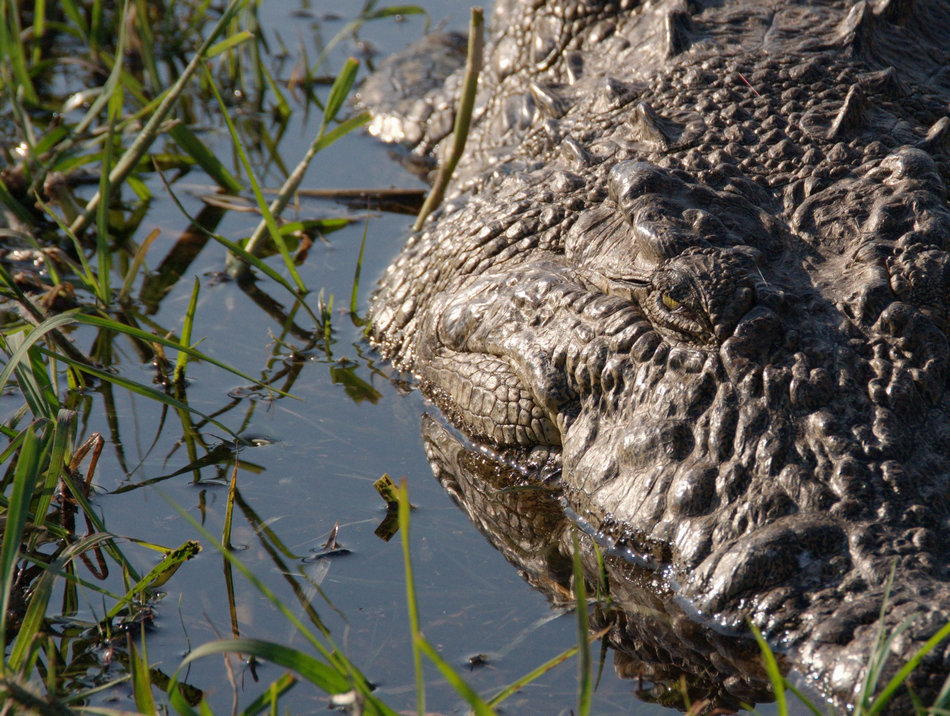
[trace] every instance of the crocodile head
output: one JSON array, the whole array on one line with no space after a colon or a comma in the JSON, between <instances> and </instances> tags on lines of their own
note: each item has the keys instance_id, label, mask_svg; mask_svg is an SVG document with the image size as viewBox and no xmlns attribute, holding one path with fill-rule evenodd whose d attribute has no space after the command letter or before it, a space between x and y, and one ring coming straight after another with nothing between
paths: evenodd
<instances>
[{"instance_id":1,"label":"crocodile head","mask_svg":"<svg viewBox=\"0 0 950 716\"><path fill-rule=\"evenodd\" d=\"M950 79L941 33L950 30L950 10L945 3L821 5L554 3L531 7L501 3L473 143L449 202L408 243L383 279L372 306L376 342L400 365L417 374L425 391L469 436L530 460L537 445L560 450L562 495L583 523L660 568L693 610L723 626L741 628L749 619L786 649L799 666L846 700L859 683L879 631L918 615L890 648L905 661L950 618L949 544L944 531L950 511L950 396L947 392L950 312L950 211L947 201ZM934 693L950 669L948 653L938 650L916 676L917 686ZM896 575L884 617L879 619L891 571Z\"/></svg>"}]
</instances>

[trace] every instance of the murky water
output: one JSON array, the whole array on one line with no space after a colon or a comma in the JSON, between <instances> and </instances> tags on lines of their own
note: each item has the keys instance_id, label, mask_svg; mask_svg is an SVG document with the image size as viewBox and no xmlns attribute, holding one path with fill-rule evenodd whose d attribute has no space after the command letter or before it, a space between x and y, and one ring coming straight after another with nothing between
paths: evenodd
<instances>
[{"instance_id":1,"label":"murky water","mask_svg":"<svg viewBox=\"0 0 950 716\"><path fill-rule=\"evenodd\" d=\"M207 242L151 316L157 326L179 331L195 276L201 287L193 339L203 337L200 349L254 376L288 375L275 383L299 398L272 400L242 389L241 380L204 364L190 365L189 404L243 434L262 437L262 446L240 451L237 470L238 495L232 542L240 547L240 559L305 622L312 607L329 630L334 641L378 687L383 700L398 710L414 708L415 698L400 540L382 541L374 532L386 513L372 483L384 473L407 480L413 504L412 549L424 634L482 695L489 695L576 642L574 615L554 611L474 529L433 478L422 449L418 424L426 405L418 393L396 389L389 370L368 347L346 313L364 228L367 236L358 303L363 311L371 286L408 234L409 218L347 208L331 202L303 200L299 217L356 216L360 220L315 245L299 271L306 284L335 297L331 353L307 345L314 324L301 311L289 316L290 297L270 281L260 280L258 296L215 278L224 265L223 248ZM84 430L98 430L109 440L95 479L97 507L109 531L171 546L197 537L206 548L171 580L146 638L151 666L171 675L187 649L222 636L259 637L306 649L292 625L245 579L228 571L224 560L172 506L193 517L214 536L221 536L231 463L202 466L181 441L181 421L155 404L114 389L116 422L106 420L104 395L93 395L87 406ZM361 135L345 139L319 156L302 185L311 188L423 186L389 157L390 150ZM322 2L264 3L261 17L270 38L282 40L290 56L280 74L285 79L302 44L314 59L315 35L328 40L347 22L348 3ZM212 657L193 663L181 679L207 693L216 713L228 712L233 701L247 705L280 671L277 667ZM504 703L506 713L567 713L576 704L576 662L569 660ZM329 53L328 71L335 72L348 54L383 56L422 35L422 18L373 22ZM638 682L616 678L609 652L597 682L593 713L667 714L666 708L641 702L634 694ZM158 198L140 231L162 231L146 262L156 272L189 223L168 200ZM297 112L278 142L279 153L291 166L310 143L320 118ZM431 713L465 712L459 698L433 669L426 668L428 708ZM201 198L213 189L196 171L174 186L189 213L209 211ZM325 696L301 683L281 703L292 714L325 709ZM464 29L468 11L466 2L428 1L433 22ZM248 235L257 215L230 211L222 215L216 229L229 238ZM147 383L149 375L129 343L115 339L122 372ZM143 573L154 564L155 553L130 545L125 550ZM223 126L201 136L222 155L230 155ZM97 596L80 592L80 613L90 618L102 611ZM101 703L131 709L123 686L101 695ZM267 186L280 184L277 167L261 159L256 166ZM200 429L206 445L214 446L226 437L207 424ZM336 524L340 549L327 555L322 548ZM485 655L486 665L468 667L472 655ZM238 120L268 122L266 117L242 116L238 105Z\"/></svg>"}]
</instances>

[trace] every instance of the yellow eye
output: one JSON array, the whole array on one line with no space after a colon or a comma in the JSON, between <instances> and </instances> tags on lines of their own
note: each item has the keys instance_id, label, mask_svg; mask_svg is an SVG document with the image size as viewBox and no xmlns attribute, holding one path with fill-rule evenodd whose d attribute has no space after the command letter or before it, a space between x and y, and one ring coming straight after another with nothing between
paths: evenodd
<instances>
[{"instance_id":1,"label":"yellow eye","mask_svg":"<svg viewBox=\"0 0 950 716\"><path fill-rule=\"evenodd\" d=\"M677 301L668 295L664 293L661 297L663 304L671 311L675 310L681 306L681 303Z\"/></svg>"}]
</instances>

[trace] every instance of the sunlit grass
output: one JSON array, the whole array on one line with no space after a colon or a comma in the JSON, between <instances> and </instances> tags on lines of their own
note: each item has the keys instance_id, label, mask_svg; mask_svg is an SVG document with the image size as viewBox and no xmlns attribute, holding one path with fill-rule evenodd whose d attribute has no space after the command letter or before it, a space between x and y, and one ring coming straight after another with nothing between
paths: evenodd
<instances>
[{"instance_id":1,"label":"sunlit grass","mask_svg":"<svg viewBox=\"0 0 950 716\"><path fill-rule=\"evenodd\" d=\"M306 254L301 234L323 235L348 224L348 217L287 222L282 215L298 192L304 172L328 145L367 122L366 114L346 115L346 102L358 73L356 61L345 62L323 99L314 91L329 48L367 21L422 12L413 6L376 7L372 1L310 62L305 56L290 89L301 88L307 112L311 105L323 112L319 129L302 159L289 172L274 152L285 179L270 202L246 128L230 120L228 99L239 95L260 112L267 109L282 123L295 111L287 88L272 75L254 1L234 0L223 9L209 2L66 0L56 2L4 0L0 8L0 92L18 141L4 150L0 200L13 222L2 235L30 247L44 269L35 285L0 264L0 295L7 311L0 329L0 391L10 385L22 403L0 427L8 442L0 451L0 645L0 710L69 713L123 681L141 713L208 714L212 709L200 687L183 682L188 664L211 655L236 653L274 663L284 669L237 713L280 712L284 695L302 681L327 695L333 705L369 713L394 714L356 664L346 657L307 600L300 596L304 620L236 557L230 542L238 479L242 419L196 409L189 403L187 373L196 362L231 373L273 400L291 397L296 371L280 366L282 356L317 349L332 358L334 296L306 285L298 269ZM124 391L178 421L189 463L173 475L199 471L206 464L230 466L226 516L220 539L183 513L200 538L166 546L108 532L90 490L103 437L81 434L80 403L95 388L112 414L112 391ZM189 260L177 244L166 258L176 268L165 274L146 270L161 230L142 228L157 183L190 223L189 235L219 242L227 251L231 275L244 279L249 271L290 294L294 304L275 317L280 327L268 365L256 378L195 347L200 281L193 282L178 334L144 309L176 287ZM577 643L490 695L479 694L424 636L413 576L407 487L384 481L379 486L390 510L377 532L385 540L400 532L410 627L406 656L414 661L416 710L425 714L425 669L435 669L475 714L493 713L506 699L568 659L578 656L577 714L590 713L594 688L589 643L588 592L576 545L574 564ZM161 589L200 548L219 550L226 565L233 636L193 648L173 675L150 664L146 632ZM176 196L175 179L197 169L228 194L250 194L259 218L246 238L228 239L215 230L222 213L212 209L191 217ZM307 640L308 650L238 635L232 574L242 575ZM878 714L926 654L950 631L945 627L881 689L871 677L855 714ZM226 122L237 165L228 167L202 140L197 128L207 116ZM130 378L117 369L113 341L124 340L158 373L153 384ZM52 93L49 81L68 59L89 70L68 98ZM96 652L122 664L118 676L78 686ZM786 689L803 699L783 677L763 640L764 661L783 713L787 708ZM375 400L375 389L344 368L336 368L339 380L356 399ZM143 574L134 569L131 553L144 550L162 558ZM879 676L893 634L882 636L871 673ZM363 252L361 247L348 308L354 319ZM212 427L227 438L210 443L202 430ZM950 687L946 687L933 708L948 709ZM78 618L82 601L90 605L96 617ZM467 103L474 99L475 72L468 83ZM120 575L104 585L109 569ZM275 148L276 136L260 143ZM53 619L67 627L51 630Z\"/></svg>"},{"instance_id":2,"label":"sunlit grass","mask_svg":"<svg viewBox=\"0 0 950 716\"><path fill-rule=\"evenodd\" d=\"M1 452L0 642L5 646L0 672L0 710L66 713L124 679L142 713L159 713L170 705L183 714L202 701L193 686L177 682L149 664L144 630L159 591L201 547L194 540L167 547L109 534L95 507L91 486L103 440L99 435L79 436L84 391L97 390L111 421L113 390L125 391L170 415L177 416L191 466L211 458L238 466L234 453L244 440L230 422L189 405L186 375L192 362L231 373L272 399L288 398L297 372L280 368L255 378L196 348L194 333L200 285L196 278L178 334L156 323L142 303L161 300L179 280L182 269L167 275L149 273L150 253L161 233L157 227L135 244L158 178L175 202L174 179L197 168L228 193L254 189L272 247L251 241L247 247L218 235L206 217L190 217L195 231L226 245L231 254L292 293L296 301L281 326L306 343L290 346L285 335L275 342L275 353L321 348L330 357L332 296L306 304L310 290L299 277L291 243L306 231L321 236L348 224L349 218L286 222L280 216L316 153L365 122L365 115L346 116L344 104L356 76L356 63L346 64L323 103L313 89L319 81L307 75L308 101L323 108L324 120L307 156L287 178L274 203L267 205L249 160L235 173L194 133L198 115L229 116L222 96L240 94L263 107L270 100L284 122L293 109L270 71L253 1L234 0L223 9L204 2L148 3L132 0L116 5L95 0L63 0L56 4L0 2L0 56L0 94L20 141L5 148L0 175L0 203L15 223L2 231L4 240L31 247L42 272L19 272L0 264L0 299L6 312L0 328L0 389L11 385L23 403L0 427L8 442ZM323 670L276 645L266 652L275 662L283 652L302 677L315 679L319 687L337 686L357 672L331 648L327 656L338 668ZM90 652L103 650L124 667L120 676L93 685L62 687L85 671ZM116 370L115 339L127 340L137 354L157 368L157 379L150 385ZM296 679L281 675L243 713L274 708ZM66 98L51 92L48 77L77 66L88 73L71 81L79 89ZM135 571L127 551L155 550L162 559L143 575ZM245 130L231 125L235 153L248 159ZM210 427L233 442L209 445L202 430ZM99 615L92 622L76 617L83 600ZM292 319L300 309L313 323L301 330ZM362 21L389 16L368 4ZM276 269L265 259L275 246L283 257ZM50 618L75 627L50 630ZM181 264L174 247L163 263ZM232 478L227 526L236 495ZM191 659L221 647L192 651ZM84 189L96 175L92 196ZM81 576L80 562L92 577Z\"/></svg>"}]
</instances>

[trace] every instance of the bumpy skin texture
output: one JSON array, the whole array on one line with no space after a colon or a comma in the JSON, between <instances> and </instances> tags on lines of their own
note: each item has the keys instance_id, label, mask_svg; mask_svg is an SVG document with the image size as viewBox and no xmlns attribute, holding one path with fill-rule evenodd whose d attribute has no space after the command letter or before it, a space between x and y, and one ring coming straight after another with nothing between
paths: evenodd
<instances>
[{"instance_id":1,"label":"bumpy skin texture","mask_svg":"<svg viewBox=\"0 0 950 716\"><path fill-rule=\"evenodd\" d=\"M702 701L706 706L696 713L730 713L744 705L775 699L760 660L761 652L753 637L726 634L693 618L674 597L669 585L654 570L627 559L625 554L596 549L592 536L575 529L562 507L555 484L526 481L523 471L463 442L429 415L424 415L422 429L426 455L438 480L480 531L530 585L547 596L554 608L569 609L576 605L573 554L576 545L579 549L588 594L596 599L587 603L591 630L604 638L612 648L615 671L622 678L636 680L632 691L643 699L682 709Z\"/></svg>"},{"instance_id":2,"label":"bumpy skin texture","mask_svg":"<svg viewBox=\"0 0 950 716\"><path fill-rule=\"evenodd\" d=\"M950 3L906 0L873 3L632 2L506 2L496 7L473 135L449 200L406 245L383 279L371 306L375 341L396 364L417 374L424 389L470 437L529 456L537 445L561 450L563 496L575 513L611 538L645 552L687 602L705 618L740 630L748 617L804 671L845 700L860 681L879 626L891 630L911 614L920 613L891 649L903 661L950 618L947 525L950 495L950 349L950 214L947 197L950 150ZM934 694L950 669L950 651L941 646L915 675L915 689ZM418 112L408 131L425 151L442 135ZM891 568L896 574L883 625L878 618Z\"/></svg>"}]
</instances>

